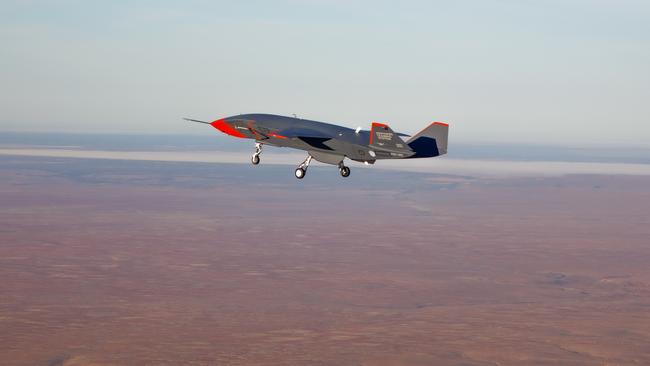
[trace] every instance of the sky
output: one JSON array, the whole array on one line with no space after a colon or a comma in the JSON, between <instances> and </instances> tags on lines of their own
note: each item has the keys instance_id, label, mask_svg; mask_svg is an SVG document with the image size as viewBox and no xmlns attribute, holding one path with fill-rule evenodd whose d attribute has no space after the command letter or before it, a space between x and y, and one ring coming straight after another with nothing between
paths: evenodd
<instances>
[{"instance_id":1,"label":"sky","mask_svg":"<svg viewBox=\"0 0 650 366\"><path fill-rule=\"evenodd\" d=\"M358 1L315 0L247 1L77 1L0 0L0 131L190 134L217 133L180 120L183 116L211 120L241 113L273 113L367 128L373 120L388 123L395 130L413 134L434 120L450 123L450 142L496 142L593 146L650 146L650 2L643 0L558 0Z\"/></svg>"}]
</instances>

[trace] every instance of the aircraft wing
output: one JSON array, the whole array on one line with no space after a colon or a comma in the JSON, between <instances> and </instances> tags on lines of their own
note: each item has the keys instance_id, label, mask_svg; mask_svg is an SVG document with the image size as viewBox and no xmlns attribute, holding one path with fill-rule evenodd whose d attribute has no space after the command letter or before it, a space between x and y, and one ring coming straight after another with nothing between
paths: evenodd
<instances>
[{"instance_id":1,"label":"aircraft wing","mask_svg":"<svg viewBox=\"0 0 650 366\"><path fill-rule=\"evenodd\" d=\"M288 128L283 130L279 130L277 134L288 138L313 138L330 139L333 137L312 129L304 128Z\"/></svg>"},{"instance_id":2,"label":"aircraft wing","mask_svg":"<svg viewBox=\"0 0 650 366\"><path fill-rule=\"evenodd\" d=\"M278 131L277 135L282 136L286 138L295 138L300 140L304 142L313 147L326 150L334 150L326 145L324 143L332 139L332 136L323 133L318 131L306 128L298 128L292 127L282 130Z\"/></svg>"}]
</instances>

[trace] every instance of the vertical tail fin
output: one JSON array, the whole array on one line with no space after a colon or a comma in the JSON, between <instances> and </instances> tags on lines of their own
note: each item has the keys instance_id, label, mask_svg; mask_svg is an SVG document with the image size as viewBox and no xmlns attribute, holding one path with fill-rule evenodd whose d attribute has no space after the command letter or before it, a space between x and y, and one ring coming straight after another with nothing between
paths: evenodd
<instances>
[{"instance_id":1,"label":"vertical tail fin","mask_svg":"<svg viewBox=\"0 0 650 366\"><path fill-rule=\"evenodd\" d=\"M400 157L412 155L413 151L409 147L399 136L403 134L395 133L388 125L381 123L373 122L371 128L369 146L373 147L377 150L383 150L391 153L396 157Z\"/></svg>"},{"instance_id":2,"label":"vertical tail fin","mask_svg":"<svg viewBox=\"0 0 650 366\"><path fill-rule=\"evenodd\" d=\"M433 122L432 124L415 135L405 143L416 153L411 158L433 157L446 154L447 150L448 135L449 125L441 122Z\"/></svg>"}]
</instances>

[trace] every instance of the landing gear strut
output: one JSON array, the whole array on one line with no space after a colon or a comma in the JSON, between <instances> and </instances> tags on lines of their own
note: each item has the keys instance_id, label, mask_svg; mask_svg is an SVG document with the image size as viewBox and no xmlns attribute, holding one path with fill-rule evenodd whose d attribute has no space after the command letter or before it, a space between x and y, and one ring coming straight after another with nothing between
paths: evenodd
<instances>
[{"instance_id":1,"label":"landing gear strut","mask_svg":"<svg viewBox=\"0 0 650 366\"><path fill-rule=\"evenodd\" d=\"M312 159L312 155L308 155L306 159L301 163L295 171L295 177L299 179L303 179L306 174L307 170Z\"/></svg>"},{"instance_id":2,"label":"landing gear strut","mask_svg":"<svg viewBox=\"0 0 650 366\"><path fill-rule=\"evenodd\" d=\"M344 165L343 162L344 161L341 161L338 166L339 167L339 171L342 177L348 177L350 174L350 168Z\"/></svg>"},{"instance_id":3,"label":"landing gear strut","mask_svg":"<svg viewBox=\"0 0 650 366\"><path fill-rule=\"evenodd\" d=\"M257 142L255 145L255 153L252 155L251 160L252 164L254 165L258 165L260 162L260 155L262 151L262 143Z\"/></svg>"}]
</instances>

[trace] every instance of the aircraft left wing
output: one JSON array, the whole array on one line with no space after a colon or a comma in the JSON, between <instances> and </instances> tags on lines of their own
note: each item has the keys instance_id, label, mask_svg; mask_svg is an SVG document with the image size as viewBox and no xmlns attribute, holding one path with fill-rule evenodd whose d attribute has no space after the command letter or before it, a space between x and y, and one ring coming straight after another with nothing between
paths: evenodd
<instances>
[{"instance_id":1,"label":"aircraft left wing","mask_svg":"<svg viewBox=\"0 0 650 366\"><path fill-rule=\"evenodd\" d=\"M326 150L334 150L324 143L332 139L332 137L321 132L306 128L296 128L292 127L277 132L277 135L287 138L295 138L300 140L304 142L313 147Z\"/></svg>"},{"instance_id":2,"label":"aircraft left wing","mask_svg":"<svg viewBox=\"0 0 650 366\"><path fill-rule=\"evenodd\" d=\"M312 129L302 128L286 128L288 129L281 130L277 132L278 135L289 138L317 138L330 139L333 137Z\"/></svg>"}]
</instances>

